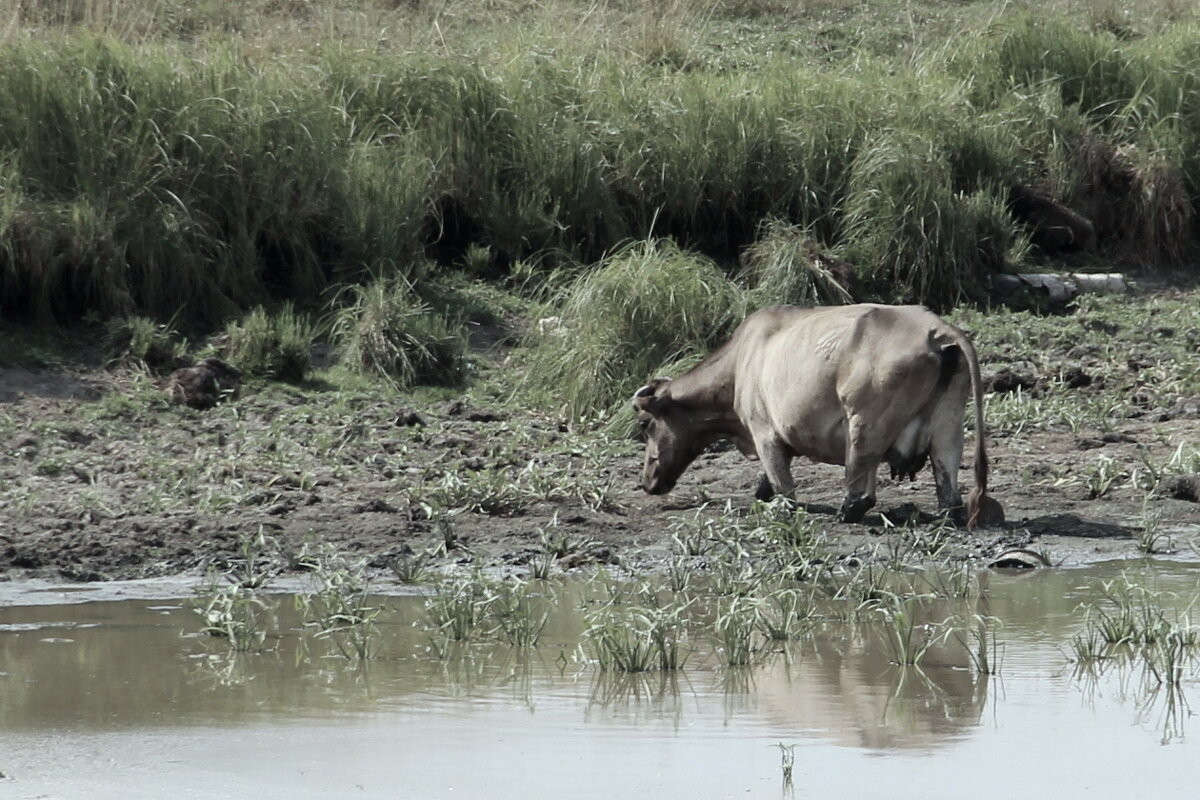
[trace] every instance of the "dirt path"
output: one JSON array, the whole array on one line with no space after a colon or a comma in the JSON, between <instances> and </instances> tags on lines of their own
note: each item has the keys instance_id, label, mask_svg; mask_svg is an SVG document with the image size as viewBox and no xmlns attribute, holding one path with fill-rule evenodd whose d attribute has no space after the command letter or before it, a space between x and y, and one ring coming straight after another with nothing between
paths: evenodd
<instances>
[{"instance_id":1,"label":"dirt path","mask_svg":"<svg viewBox=\"0 0 1200 800\"><path fill-rule=\"evenodd\" d=\"M239 542L261 530L273 541L269 555L281 572L296 568L325 543L381 569L410 554L439 550L432 566L478 565L523 572L545 551L544 536L567 541L558 570L601 564L652 570L670 560L673 533L682 536L710 521L734 519L748 508L757 470L731 449L703 455L667 498L649 498L637 488L641 454L636 443L572 436L547 419L488 405L472 398L400 407L381 395L336 393L327 387L250 387L237 401L207 413L170 407L150 380L136 373L0 368L0 576L88 581L199 573L239 558ZM1148 505L1138 483L1148 464L1163 463L1196 431L1196 419L1144 416L1100 432L1035 431L990 438L993 495L1003 503L1010 521L1004 528L954 533L944 540L946 555L986 559L1011 546L1031 546L1066 564L1134 554L1147 523L1163 534L1156 545L1190 554L1188 541L1200 532L1200 507L1195 502L1196 480L1182 480ZM798 493L840 555L877 553L927 538L936 527L918 524L914 531L894 530L878 512L857 526L834 523L831 514L840 502L840 468L797 463ZM879 508L898 522L935 504L928 470L914 483L898 483L880 475ZM967 487L971 482L969 462L960 476Z\"/></svg>"}]
</instances>

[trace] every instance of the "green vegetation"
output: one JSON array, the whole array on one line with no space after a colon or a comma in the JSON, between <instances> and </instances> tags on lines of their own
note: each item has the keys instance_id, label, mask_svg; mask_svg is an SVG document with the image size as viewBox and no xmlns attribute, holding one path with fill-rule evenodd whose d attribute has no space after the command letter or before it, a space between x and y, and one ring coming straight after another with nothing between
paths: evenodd
<instances>
[{"instance_id":1,"label":"green vegetation","mask_svg":"<svg viewBox=\"0 0 1200 800\"><path fill-rule=\"evenodd\" d=\"M310 369L310 356L315 336L314 326L288 302L276 314L269 314L261 307L255 309L239 322L232 322L226 327L224 355L248 374L260 377L299 383L305 379Z\"/></svg>"},{"instance_id":2,"label":"green vegetation","mask_svg":"<svg viewBox=\"0 0 1200 800\"><path fill-rule=\"evenodd\" d=\"M778 300L831 302L846 296L817 253L848 263L859 299L913 300L944 309L984 298L987 275L1029 263L1028 233L1005 209L1014 182L1040 187L1093 220L1101 259L1189 270L1197 255L1194 197L1200 196L1200 64L1195 13L1163 0L1130 17L1112 4L1051 2L1034 11L992 2L894 4L829 0L799 9L766 0L676 0L650 8L622 2L396 4L392 2L190 4L174 0L62 3L37 0L22 4L0 30L0 309L6 320L126 320L121 355L149 356L146 325L172 321L199 338L223 328L248 373L299 382L309 374L303 346L323 331L308 320L325 317L347 363L404 387L425 383L460 385L467 377L464 322L505 317L495 296L479 307L445 288L449 279L524 295L524 314L561 318L561 335L542 334L529 359L527 384L552 395L572 420L607 414L637 382L707 349L747 308Z\"/></svg>"},{"instance_id":3,"label":"green vegetation","mask_svg":"<svg viewBox=\"0 0 1200 800\"><path fill-rule=\"evenodd\" d=\"M332 339L342 347L344 360L356 369L385 379L401 390L417 384L459 385L463 381L466 369L466 335L461 326L453 327L442 317L433 313L417 296L411 285L404 278L380 279L366 286L354 285L347 287L348 300L336 311L332 325Z\"/></svg>"}]
</instances>

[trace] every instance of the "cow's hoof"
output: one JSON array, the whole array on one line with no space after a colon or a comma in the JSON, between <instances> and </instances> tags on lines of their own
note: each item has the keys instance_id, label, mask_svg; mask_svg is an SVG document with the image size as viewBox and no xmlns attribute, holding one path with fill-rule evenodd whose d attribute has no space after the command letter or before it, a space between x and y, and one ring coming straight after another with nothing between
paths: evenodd
<instances>
[{"instance_id":1,"label":"cow's hoof","mask_svg":"<svg viewBox=\"0 0 1200 800\"><path fill-rule=\"evenodd\" d=\"M851 523L856 523L860 521L869 509L875 505L875 498L871 497L860 497L856 498L847 498L843 503L837 517L839 521Z\"/></svg>"},{"instance_id":2,"label":"cow's hoof","mask_svg":"<svg viewBox=\"0 0 1200 800\"><path fill-rule=\"evenodd\" d=\"M760 478L754 494L756 500L765 502L771 500L775 495L775 490L767 476L764 473Z\"/></svg>"},{"instance_id":3,"label":"cow's hoof","mask_svg":"<svg viewBox=\"0 0 1200 800\"><path fill-rule=\"evenodd\" d=\"M990 496L985 496L978 510L978 516L974 519L969 519L965 506L958 506L948 510L950 521L959 528L1002 527L1006 522L1004 510L1000 503Z\"/></svg>"},{"instance_id":4,"label":"cow's hoof","mask_svg":"<svg viewBox=\"0 0 1200 800\"><path fill-rule=\"evenodd\" d=\"M979 510L977 519L973 522L976 527L996 527L1003 526L1006 521L1004 510L1000 503L991 496L985 496Z\"/></svg>"}]
</instances>

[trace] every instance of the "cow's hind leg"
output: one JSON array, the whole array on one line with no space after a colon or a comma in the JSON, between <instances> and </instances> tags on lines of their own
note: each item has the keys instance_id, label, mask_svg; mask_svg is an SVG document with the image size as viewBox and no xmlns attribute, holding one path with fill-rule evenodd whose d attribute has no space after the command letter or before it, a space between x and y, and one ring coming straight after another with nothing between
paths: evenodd
<instances>
[{"instance_id":1,"label":"cow's hind leg","mask_svg":"<svg viewBox=\"0 0 1200 800\"><path fill-rule=\"evenodd\" d=\"M965 518L961 496L958 487L958 474L961 463L964 438L963 432L961 404L955 413L953 408L948 409L949 420L935 416L930 444L930 459L932 466L939 510L948 511L956 524L965 524Z\"/></svg>"},{"instance_id":2,"label":"cow's hind leg","mask_svg":"<svg viewBox=\"0 0 1200 800\"><path fill-rule=\"evenodd\" d=\"M846 522L858 522L875 503L877 470L883 455L878 444L885 439L878 428L857 415L847 420L847 448L845 482L845 497L838 518Z\"/></svg>"}]
</instances>

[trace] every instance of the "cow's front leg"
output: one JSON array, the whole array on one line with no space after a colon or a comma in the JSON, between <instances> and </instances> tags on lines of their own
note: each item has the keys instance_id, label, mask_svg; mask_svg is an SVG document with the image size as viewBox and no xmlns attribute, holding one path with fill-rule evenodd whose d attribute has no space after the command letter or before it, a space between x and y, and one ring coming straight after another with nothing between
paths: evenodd
<instances>
[{"instance_id":1,"label":"cow's front leg","mask_svg":"<svg viewBox=\"0 0 1200 800\"><path fill-rule=\"evenodd\" d=\"M757 500L765 502L770 501L775 495L775 490L768 476L765 474L760 475L754 496Z\"/></svg>"},{"instance_id":2,"label":"cow's front leg","mask_svg":"<svg viewBox=\"0 0 1200 800\"><path fill-rule=\"evenodd\" d=\"M847 448L845 482L845 497L838 516L841 521L853 523L861 520L867 511L875 505L877 471L882 455L877 444L883 439L872 430L870 425L858 418L852 417L847 423Z\"/></svg>"},{"instance_id":3,"label":"cow's front leg","mask_svg":"<svg viewBox=\"0 0 1200 800\"><path fill-rule=\"evenodd\" d=\"M755 437L756 449L765 474L760 480L755 496L761 500L767 500L777 494L790 499L794 499L795 484L790 469L792 451L774 435L768 435L761 438Z\"/></svg>"}]
</instances>

